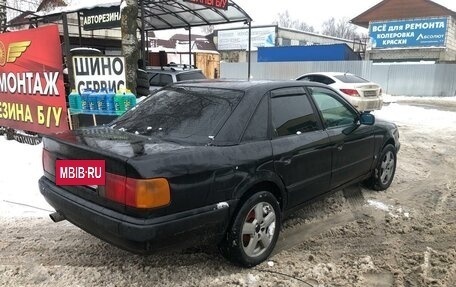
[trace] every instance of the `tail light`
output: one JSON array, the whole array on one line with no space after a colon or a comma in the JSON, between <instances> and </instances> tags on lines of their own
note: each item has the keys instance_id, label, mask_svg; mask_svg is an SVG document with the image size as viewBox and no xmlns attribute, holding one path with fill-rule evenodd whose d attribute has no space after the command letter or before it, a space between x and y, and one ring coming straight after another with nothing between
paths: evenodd
<instances>
[{"instance_id":1,"label":"tail light","mask_svg":"<svg viewBox=\"0 0 456 287\"><path fill-rule=\"evenodd\" d=\"M139 208L152 208L165 206L170 203L170 190L169 185L167 180L163 178L159 178L142 180L127 178L126 189L126 205L133 206Z\"/></svg>"},{"instance_id":2,"label":"tail light","mask_svg":"<svg viewBox=\"0 0 456 287\"><path fill-rule=\"evenodd\" d=\"M350 96L356 97L360 97L360 96L357 90L353 89L340 89L340 91Z\"/></svg>"},{"instance_id":3,"label":"tail light","mask_svg":"<svg viewBox=\"0 0 456 287\"><path fill-rule=\"evenodd\" d=\"M130 178L109 173L106 173L106 184L104 188L103 187L99 187L100 195L108 199L131 207L148 209L149 208L156 208L166 206L170 204L170 189L168 181L164 178L144 179L138 179Z\"/></svg>"},{"instance_id":4,"label":"tail light","mask_svg":"<svg viewBox=\"0 0 456 287\"><path fill-rule=\"evenodd\" d=\"M52 156L50 152L43 148L42 155L42 160L43 170L50 174L54 174L55 172L55 160Z\"/></svg>"}]
</instances>

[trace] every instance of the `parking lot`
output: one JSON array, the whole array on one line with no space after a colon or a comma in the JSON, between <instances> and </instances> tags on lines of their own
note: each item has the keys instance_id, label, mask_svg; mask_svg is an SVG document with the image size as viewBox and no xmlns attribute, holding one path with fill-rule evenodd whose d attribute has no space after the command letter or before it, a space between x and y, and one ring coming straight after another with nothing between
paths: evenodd
<instances>
[{"instance_id":1,"label":"parking lot","mask_svg":"<svg viewBox=\"0 0 456 287\"><path fill-rule=\"evenodd\" d=\"M391 103L374 114L397 123L400 129L401 150L398 155L398 166L392 186L386 192L375 192L359 186L351 187L311 204L286 220L273 257L252 269L243 269L231 265L221 257L214 246L195 246L191 249L167 251L148 256L133 255L101 241L66 222L55 224L48 218L47 211L25 206L18 203L48 208L41 203L36 205L33 200L40 197L38 189L30 190L37 182L33 176L23 177L27 184L12 191L14 184L7 181L31 165L40 168L39 147L19 145L19 149L34 149L35 159L24 156L14 166L2 163L0 184L9 188L1 192L0 213L0 286L7 286L388 286L452 286L456 280L456 159L456 105L455 101L419 100L408 99L406 103ZM1 158L6 159L11 149L1 149ZM41 173L35 169L32 175Z\"/></svg>"}]
</instances>

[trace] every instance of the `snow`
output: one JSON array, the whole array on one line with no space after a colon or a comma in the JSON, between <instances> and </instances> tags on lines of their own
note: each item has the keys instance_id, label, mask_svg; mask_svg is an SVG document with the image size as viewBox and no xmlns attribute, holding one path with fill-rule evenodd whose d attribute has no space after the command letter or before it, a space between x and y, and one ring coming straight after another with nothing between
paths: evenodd
<instances>
[{"instance_id":1,"label":"snow","mask_svg":"<svg viewBox=\"0 0 456 287\"><path fill-rule=\"evenodd\" d=\"M413 106L393 102L379 110L372 112L376 117L394 122L399 125L414 125L437 130L445 130L449 128L454 128L456 125L456 117L454 112L438 110L438 109L430 107ZM456 103L456 97L442 99L451 103Z\"/></svg>"},{"instance_id":2,"label":"snow","mask_svg":"<svg viewBox=\"0 0 456 287\"><path fill-rule=\"evenodd\" d=\"M15 141L7 141L4 137L0 137L0 156L1 160L0 171L0 217L40 217L45 216L54 210L46 202L40 193L37 182L42 175L42 165L41 161L42 145L31 146L26 144L21 144ZM381 110L373 112L374 116L395 122L399 125L399 130L401 125L420 126L420 128L435 130L437 132L448 130L453 130L456 125L456 117L454 112L444 111L435 109L396 103L392 102ZM368 203L375 208L401 215L405 217L410 217L409 213L402 210L392 210L391 206L378 202L373 201ZM446 100L451 102L456 100L456 98L447 98Z\"/></svg>"},{"instance_id":3,"label":"snow","mask_svg":"<svg viewBox=\"0 0 456 287\"><path fill-rule=\"evenodd\" d=\"M42 150L42 144L34 146L25 144L21 144L15 141L7 141L4 137L0 137L0 156L1 160L0 169L0 217L30 217L45 216L54 210L49 206L40 193L38 186L38 179L43 175L41 158Z\"/></svg>"},{"instance_id":4,"label":"snow","mask_svg":"<svg viewBox=\"0 0 456 287\"><path fill-rule=\"evenodd\" d=\"M390 209L391 208L387 205L381 202L376 201L372 200L368 200L368 204L376 208L377 209L385 211L389 211Z\"/></svg>"},{"instance_id":5,"label":"snow","mask_svg":"<svg viewBox=\"0 0 456 287\"><path fill-rule=\"evenodd\" d=\"M367 204L370 206L374 207L376 209L384 211L388 213L391 217L396 218L401 217L410 218L410 214L409 212L405 212L403 208L401 207L396 208L392 205L388 205L382 202L374 200L367 200Z\"/></svg>"},{"instance_id":6,"label":"snow","mask_svg":"<svg viewBox=\"0 0 456 287\"><path fill-rule=\"evenodd\" d=\"M219 209L228 208L229 206L230 205L226 202L221 202L217 204L216 208Z\"/></svg>"},{"instance_id":7,"label":"snow","mask_svg":"<svg viewBox=\"0 0 456 287\"><path fill-rule=\"evenodd\" d=\"M120 4L120 0L117 1L113 0L97 0L93 1L71 1L76 3L70 3L70 5L66 6L57 7L50 11L42 11L34 13L34 15L42 16L59 14L65 12L69 13L72 12L78 11L84 9L91 9L97 7L108 7L115 6Z\"/></svg>"}]
</instances>

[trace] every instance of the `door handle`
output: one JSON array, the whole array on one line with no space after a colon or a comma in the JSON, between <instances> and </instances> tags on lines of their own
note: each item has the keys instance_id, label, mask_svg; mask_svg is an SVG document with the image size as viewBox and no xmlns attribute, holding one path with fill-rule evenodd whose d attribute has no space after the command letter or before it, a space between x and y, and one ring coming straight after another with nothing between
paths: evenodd
<instances>
[{"instance_id":1,"label":"door handle","mask_svg":"<svg viewBox=\"0 0 456 287\"><path fill-rule=\"evenodd\" d=\"M291 162L292 158L290 157L284 157L282 158L276 162L283 164L283 165L287 165L291 164Z\"/></svg>"},{"instance_id":2,"label":"door handle","mask_svg":"<svg viewBox=\"0 0 456 287\"><path fill-rule=\"evenodd\" d=\"M338 151L342 151L343 149L343 144L339 144L341 145L337 145L337 147L336 147Z\"/></svg>"}]
</instances>

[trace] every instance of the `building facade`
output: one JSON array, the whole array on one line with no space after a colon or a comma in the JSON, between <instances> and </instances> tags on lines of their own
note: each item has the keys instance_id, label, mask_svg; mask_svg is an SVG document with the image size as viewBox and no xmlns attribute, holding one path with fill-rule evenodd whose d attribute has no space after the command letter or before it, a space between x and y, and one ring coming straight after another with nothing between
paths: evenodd
<instances>
[{"instance_id":1,"label":"building facade","mask_svg":"<svg viewBox=\"0 0 456 287\"><path fill-rule=\"evenodd\" d=\"M332 44L346 44L356 52L360 52L364 50L364 46L361 42L334 37L298 30L287 28L283 28L276 25L271 25L267 26L260 26L252 27L251 32L251 62L257 62L257 51L259 47L274 47L297 46L325 45ZM247 27L237 28L218 30L215 31L213 40L215 45L221 56L221 60L227 62L248 62L248 28Z\"/></svg>"},{"instance_id":2,"label":"building facade","mask_svg":"<svg viewBox=\"0 0 456 287\"><path fill-rule=\"evenodd\" d=\"M431 61L442 63L456 63L456 12L453 11L441 5L429 0L384 0L351 20L352 23L369 29L369 34L370 40L367 48L366 59L376 62L408 62Z\"/></svg>"}]
</instances>

